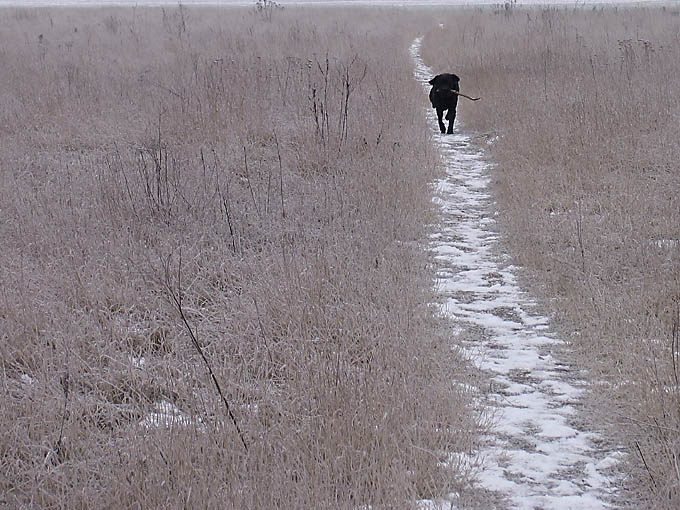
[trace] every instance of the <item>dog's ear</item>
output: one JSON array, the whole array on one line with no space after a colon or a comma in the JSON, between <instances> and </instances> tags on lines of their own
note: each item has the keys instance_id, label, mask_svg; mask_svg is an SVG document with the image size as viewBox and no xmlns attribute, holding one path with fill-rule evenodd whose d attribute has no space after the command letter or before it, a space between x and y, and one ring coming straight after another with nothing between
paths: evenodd
<instances>
[{"instance_id":1,"label":"dog's ear","mask_svg":"<svg viewBox=\"0 0 680 510\"><path fill-rule=\"evenodd\" d=\"M431 85L434 85L441 79L442 75L438 75L427 82Z\"/></svg>"}]
</instances>

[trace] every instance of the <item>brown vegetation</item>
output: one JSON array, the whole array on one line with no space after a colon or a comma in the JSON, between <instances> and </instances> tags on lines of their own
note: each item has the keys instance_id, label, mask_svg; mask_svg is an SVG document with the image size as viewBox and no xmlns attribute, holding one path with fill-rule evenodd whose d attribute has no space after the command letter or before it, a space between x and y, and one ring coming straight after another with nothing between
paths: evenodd
<instances>
[{"instance_id":1,"label":"brown vegetation","mask_svg":"<svg viewBox=\"0 0 680 510\"><path fill-rule=\"evenodd\" d=\"M680 87L677 77L680 73L679 9L612 9L552 9L460 10L441 18L444 28L431 29L424 41L424 60L436 70L454 71L461 76L461 89L481 95L484 100L461 112L462 121L488 147L495 162L494 187L514 260L528 270L526 282L540 297L593 379L592 398L611 434L629 449L629 476L623 479L624 496L642 500L636 507L676 509L680 506L680 260Z\"/></svg>"},{"instance_id":2,"label":"brown vegetation","mask_svg":"<svg viewBox=\"0 0 680 510\"><path fill-rule=\"evenodd\" d=\"M91 10L0 10L2 70L0 77L0 240L0 347L2 365L0 504L16 507L105 508L360 508L403 508L415 500L469 487L469 466L441 462L448 453L471 450L479 423L460 380L472 377L433 314L432 267L423 247L434 211L427 185L436 173L436 160L422 111L427 99L413 78L408 46L418 32L418 17L369 11L277 11L178 9Z\"/></svg>"}]
</instances>

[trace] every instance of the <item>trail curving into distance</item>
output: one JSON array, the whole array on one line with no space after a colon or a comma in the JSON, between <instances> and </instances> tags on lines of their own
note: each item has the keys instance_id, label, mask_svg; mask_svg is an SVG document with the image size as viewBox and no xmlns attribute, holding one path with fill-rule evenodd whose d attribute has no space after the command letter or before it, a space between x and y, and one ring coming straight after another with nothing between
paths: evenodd
<instances>
[{"instance_id":1,"label":"trail curving into distance","mask_svg":"<svg viewBox=\"0 0 680 510\"><path fill-rule=\"evenodd\" d=\"M433 109L427 113L446 169L446 176L437 182L436 201L440 207L441 228L430 241L437 263L437 282L442 312L456 324L472 359L487 375L492 383L486 398L493 411L495 426L480 452L483 464L478 480L481 487L491 492L490 505L495 508L530 509L610 509L608 502L616 490L612 468L622 455L620 451L594 446L605 443L600 436L579 426L578 400L583 384L576 372L553 357L551 351L564 342L550 336L548 319L534 312L535 304L519 287L507 256L498 253L498 238L489 186L490 165L483 160L483 152L473 146L468 136L456 129L453 135L439 135ZM415 78L428 90L427 81L435 74L419 57L423 37L418 37L409 48L415 64Z\"/></svg>"}]
</instances>

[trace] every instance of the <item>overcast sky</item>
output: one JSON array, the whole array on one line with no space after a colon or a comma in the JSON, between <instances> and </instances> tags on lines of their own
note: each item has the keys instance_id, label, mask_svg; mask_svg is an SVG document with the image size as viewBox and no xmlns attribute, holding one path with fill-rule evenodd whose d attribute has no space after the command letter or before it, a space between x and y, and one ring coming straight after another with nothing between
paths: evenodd
<instances>
[{"instance_id":1,"label":"overcast sky","mask_svg":"<svg viewBox=\"0 0 680 510\"><path fill-rule=\"evenodd\" d=\"M317 4L399 5L465 5L502 4L506 0L276 0L281 5ZM86 6L109 5L177 5L179 0L0 0L0 6L12 6L77 5ZM517 0L517 4L530 5L546 4L560 5L631 4L657 4L676 5L680 4L680 0L669 0L662 2L655 0L571 0ZM182 4L187 5L253 5L256 0L182 0Z\"/></svg>"}]
</instances>

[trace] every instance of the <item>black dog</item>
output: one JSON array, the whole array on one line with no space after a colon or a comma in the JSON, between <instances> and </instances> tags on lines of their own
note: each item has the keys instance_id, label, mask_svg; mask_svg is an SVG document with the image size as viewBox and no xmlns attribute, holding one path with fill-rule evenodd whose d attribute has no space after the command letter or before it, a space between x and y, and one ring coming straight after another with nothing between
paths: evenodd
<instances>
[{"instance_id":1,"label":"black dog","mask_svg":"<svg viewBox=\"0 0 680 510\"><path fill-rule=\"evenodd\" d=\"M459 77L454 74L447 73L440 74L431 79L428 83L433 86L428 96L434 109L436 109L439 126L441 133L452 134L456 113L459 91ZM446 120L449 120L448 131L442 119L445 110L447 110Z\"/></svg>"}]
</instances>

